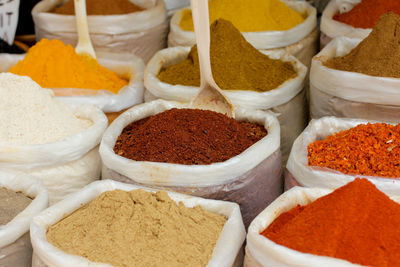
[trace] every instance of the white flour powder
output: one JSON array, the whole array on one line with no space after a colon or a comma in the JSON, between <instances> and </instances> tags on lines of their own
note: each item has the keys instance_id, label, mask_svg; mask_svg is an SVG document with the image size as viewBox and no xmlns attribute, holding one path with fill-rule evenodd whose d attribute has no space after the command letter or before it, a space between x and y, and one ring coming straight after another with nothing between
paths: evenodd
<instances>
[{"instance_id":1,"label":"white flour powder","mask_svg":"<svg viewBox=\"0 0 400 267\"><path fill-rule=\"evenodd\" d=\"M15 144L43 144L58 141L64 138L77 133L89 127L93 122L77 118L69 107L65 104L56 100L52 91L47 89L42 88L30 78L3 72L0 76L0 142L5 142Z\"/></svg>"}]
</instances>

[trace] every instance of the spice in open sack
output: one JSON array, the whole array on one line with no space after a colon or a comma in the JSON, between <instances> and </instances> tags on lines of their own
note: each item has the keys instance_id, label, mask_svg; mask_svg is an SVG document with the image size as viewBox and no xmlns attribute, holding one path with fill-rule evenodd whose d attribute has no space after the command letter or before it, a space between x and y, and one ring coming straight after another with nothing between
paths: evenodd
<instances>
[{"instance_id":1,"label":"spice in open sack","mask_svg":"<svg viewBox=\"0 0 400 267\"><path fill-rule=\"evenodd\" d=\"M287 80L296 77L297 73L291 63L282 61L278 59L272 59L259 51L250 44L233 25L230 21L219 19L210 26L210 57L213 77L215 81L221 89L230 90L250 90L260 92L268 91L277 88ZM163 82L175 85L200 86L200 71L197 47L195 44L192 48L187 58L181 62L170 66L160 72L158 78Z\"/></svg>"},{"instance_id":2,"label":"spice in open sack","mask_svg":"<svg viewBox=\"0 0 400 267\"><path fill-rule=\"evenodd\" d=\"M32 201L32 199L20 192L15 192L4 187L0 187L0 226L8 223L28 206Z\"/></svg>"},{"instance_id":3,"label":"spice in open sack","mask_svg":"<svg viewBox=\"0 0 400 267\"><path fill-rule=\"evenodd\" d=\"M242 121L237 121L223 114L207 110L193 109L178 109L174 108L143 119L138 121L133 122L124 128L117 140L113 151L118 155L137 161L147 161L173 163L191 165L204 165L218 162L222 162L240 154L249 147L267 135L267 131L264 126L253 123Z\"/></svg>"},{"instance_id":4,"label":"spice in open sack","mask_svg":"<svg viewBox=\"0 0 400 267\"><path fill-rule=\"evenodd\" d=\"M399 63L400 59L400 16L392 12L390 12L381 16L381 17L367 38L366 38L348 54L343 56L330 59L323 64L327 67L344 71L363 73L364 74L381 77L389 77L400 78L400 67Z\"/></svg>"},{"instance_id":5,"label":"spice in open sack","mask_svg":"<svg viewBox=\"0 0 400 267\"><path fill-rule=\"evenodd\" d=\"M156 193L148 192L140 189L129 192L120 190L108 191L103 193L89 203L77 210L48 229L47 238L50 243L67 253L82 256L93 262L102 262L111 264L115 266L136 266L140 267L157 266L207 266L226 220L225 216L210 212L199 206L191 208L185 207L183 203L178 204L170 198L164 190Z\"/></svg>"},{"instance_id":6,"label":"spice in open sack","mask_svg":"<svg viewBox=\"0 0 400 267\"><path fill-rule=\"evenodd\" d=\"M386 195L380 191L370 182L366 179L355 179L355 180L325 196L324 196L305 206L298 205L289 211L282 214L273 221L261 234L276 243L301 252L344 259L353 263L369 266L400 266L400 230L398 226L400 222L400 205L392 200Z\"/></svg>"},{"instance_id":7,"label":"spice in open sack","mask_svg":"<svg viewBox=\"0 0 400 267\"><path fill-rule=\"evenodd\" d=\"M383 123L369 123L359 125L353 128L339 132L329 136L322 140L318 140L308 145L308 165L313 166L324 167L347 174L400 178L400 124L395 126Z\"/></svg>"},{"instance_id":8,"label":"spice in open sack","mask_svg":"<svg viewBox=\"0 0 400 267\"><path fill-rule=\"evenodd\" d=\"M128 81L120 77L115 73L100 65L95 59L85 56L78 55L75 50L71 45L66 45L57 39L51 40L43 39L29 50L24 59L20 61L10 69L11 73L30 77L40 85L46 88L73 88L92 89L94 95L99 90L103 89L117 94L121 88L128 84Z\"/></svg>"},{"instance_id":9,"label":"spice in open sack","mask_svg":"<svg viewBox=\"0 0 400 267\"><path fill-rule=\"evenodd\" d=\"M366 29L373 28L374 26L382 15L390 11L394 12L400 15L400 1L396 0L363 0L352 8L352 9L345 13L339 14L334 15L333 19L338 21L352 26L356 28L362 28Z\"/></svg>"},{"instance_id":10,"label":"spice in open sack","mask_svg":"<svg viewBox=\"0 0 400 267\"><path fill-rule=\"evenodd\" d=\"M86 5L87 15L112 15L127 14L135 12L142 11L143 9L135 4L128 0L86 0ZM61 6L54 9L50 12L62 15L75 15L74 0L69 0L68 2Z\"/></svg>"},{"instance_id":11,"label":"spice in open sack","mask_svg":"<svg viewBox=\"0 0 400 267\"><path fill-rule=\"evenodd\" d=\"M240 32L276 31L282 31L290 29L303 22L304 20L301 14L287 6L286 4L279 0L253 0L249 1L237 0L209 0L210 24L216 20L222 18L231 21ZM185 31L194 31L191 9L188 9L183 12L180 23L180 27Z\"/></svg>"}]
</instances>

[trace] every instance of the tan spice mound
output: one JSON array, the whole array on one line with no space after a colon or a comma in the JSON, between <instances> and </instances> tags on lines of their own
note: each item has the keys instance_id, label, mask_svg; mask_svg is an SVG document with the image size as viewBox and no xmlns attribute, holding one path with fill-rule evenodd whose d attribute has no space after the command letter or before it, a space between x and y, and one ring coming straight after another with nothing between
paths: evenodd
<instances>
[{"instance_id":1,"label":"tan spice mound","mask_svg":"<svg viewBox=\"0 0 400 267\"><path fill-rule=\"evenodd\" d=\"M128 0L86 0L87 15L113 15L126 14L144 10L142 8L137 6ZM66 4L51 11L53 13L64 15L75 15L74 4L74 0L69 0Z\"/></svg>"},{"instance_id":2,"label":"tan spice mound","mask_svg":"<svg viewBox=\"0 0 400 267\"><path fill-rule=\"evenodd\" d=\"M166 192L161 191L153 193L142 190L135 190L128 192L120 190L106 191L92 201L48 229L47 238L50 243L68 253L83 256L94 262L102 262L111 264L115 266L133 266L137 267L162 266L206 266L211 257L212 253L226 220L224 216L208 212L201 207L187 208L181 203L177 204L171 200Z\"/></svg>"},{"instance_id":3,"label":"tan spice mound","mask_svg":"<svg viewBox=\"0 0 400 267\"><path fill-rule=\"evenodd\" d=\"M33 200L20 192L15 192L4 187L0 187L0 226L8 223L28 206Z\"/></svg>"},{"instance_id":4,"label":"tan spice mound","mask_svg":"<svg viewBox=\"0 0 400 267\"><path fill-rule=\"evenodd\" d=\"M250 90L260 92L269 91L278 87L287 80L296 77L297 73L291 63L278 60L272 59L260 52L249 43L246 40L230 21L219 19L210 26L211 43L210 44L210 57L213 75L214 79L221 89L230 90ZM161 71L158 77L163 82L175 85L196 86L200 86L200 73L197 46L193 46L187 58L182 62L172 65Z\"/></svg>"},{"instance_id":5,"label":"tan spice mound","mask_svg":"<svg viewBox=\"0 0 400 267\"><path fill-rule=\"evenodd\" d=\"M347 55L340 57L333 58L325 62L324 65L330 68L352 72L356 72L374 76L385 77L391 77L400 78L400 16L392 12L390 12L381 16L379 20L368 37L365 39Z\"/></svg>"},{"instance_id":6,"label":"tan spice mound","mask_svg":"<svg viewBox=\"0 0 400 267\"><path fill-rule=\"evenodd\" d=\"M400 124L395 126L383 123L377 123L373 124L369 123L365 125L362 124L348 130L342 131L329 136L322 140L316 141L308 145L308 165L313 166L325 167L348 174L388 177L400 177Z\"/></svg>"}]
</instances>

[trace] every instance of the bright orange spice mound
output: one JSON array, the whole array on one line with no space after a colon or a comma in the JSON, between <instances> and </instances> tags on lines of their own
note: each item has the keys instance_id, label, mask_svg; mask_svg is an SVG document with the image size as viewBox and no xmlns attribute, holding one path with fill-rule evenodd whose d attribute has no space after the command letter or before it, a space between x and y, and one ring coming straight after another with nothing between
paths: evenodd
<instances>
[{"instance_id":1,"label":"bright orange spice mound","mask_svg":"<svg viewBox=\"0 0 400 267\"><path fill-rule=\"evenodd\" d=\"M377 123L373 124L369 123L368 124L359 125L351 129L339 132L327 137L326 139L313 142L308 147L308 165L313 166L325 167L348 174L388 177L400 177L400 124L395 126L383 123Z\"/></svg>"},{"instance_id":2,"label":"bright orange spice mound","mask_svg":"<svg viewBox=\"0 0 400 267\"><path fill-rule=\"evenodd\" d=\"M276 243L301 252L344 259L353 263L370 266L384 267L400 266L400 205L389 198L366 179L356 179L356 180L313 202L303 207L298 206L288 212L284 213L277 218L261 234Z\"/></svg>"}]
</instances>

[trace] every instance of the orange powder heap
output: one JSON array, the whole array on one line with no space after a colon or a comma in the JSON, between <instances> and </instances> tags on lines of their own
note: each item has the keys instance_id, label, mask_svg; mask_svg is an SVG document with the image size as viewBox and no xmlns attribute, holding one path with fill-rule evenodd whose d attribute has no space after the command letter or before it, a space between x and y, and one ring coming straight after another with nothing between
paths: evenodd
<instances>
[{"instance_id":1,"label":"orange powder heap","mask_svg":"<svg viewBox=\"0 0 400 267\"><path fill-rule=\"evenodd\" d=\"M327 137L323 140L318 140L308 145L308 165L315 166L326 167L347 174L388 177L400 177L400 124L395 126L383 123L377 123L373 124L370 123L357 126L348 130L341 131Z\"/></svg>"},{"instance_id":2,"label":"orange powder heap","mask_svg":"<svg viewBox=\"0 0 400 267\"><path fill-rule=\"evenodd\" d=\"M305 206L298 206L288 212L282 214L271 223L261 234L276 243L301 252L344 259L353 263L370 266L381 266L389 267L400 266L400 205L389 198L366 179L358 179Z\"/></svg>"},{"instance_id":3,"label":"orange powder heap","mask_svg":"<svg viewBox=\"0 0 400 267\"><path fill-rule=\"evenodd\" d=\"M143 10L141 7L137 6L128 0L86 0L86 5L87 15L112 15L127 14ZM65 15L74 15L75 13L74 4L74 0L70 0L62 6L55 9L51 12L58 14Z\"/></svg>"},{"instance_id":4,"label":"orange powder heap","mask_svg":"<svg viewBox=\"0 0 400 267\"><path fill-rule=\"evenodd\" d=\"M66 45L62 42L58 40L51 40L43 39L30 49L24 59L11 68L10 72L16 74L30 77L41 86L45 88L79 88L99 90L100 89L105 89L117 94L121 88L129 83L121 78L115 73L99 65L96 60L85 56L79 56L71 45Z\"/></svg>"}]
</instances>

